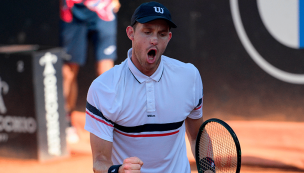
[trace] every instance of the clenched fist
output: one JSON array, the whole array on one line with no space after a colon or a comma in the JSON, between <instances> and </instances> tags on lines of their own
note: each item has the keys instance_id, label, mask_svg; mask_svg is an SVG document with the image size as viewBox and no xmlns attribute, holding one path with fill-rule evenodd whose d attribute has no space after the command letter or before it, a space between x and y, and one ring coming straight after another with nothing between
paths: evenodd
<instances>
[{"instance_id":1,"label":"clenched fist","mask_svg":"<svg viewBox=\"0 0 304 173\"><path fill-rule=\"evenodd\" d=\"M135 157L129 157L131 158L126 158L123 162L122 166L119 169L119 173L140 173L140 170L143 164L143 163L139 158Z\"/></svg>"}]
</instances>

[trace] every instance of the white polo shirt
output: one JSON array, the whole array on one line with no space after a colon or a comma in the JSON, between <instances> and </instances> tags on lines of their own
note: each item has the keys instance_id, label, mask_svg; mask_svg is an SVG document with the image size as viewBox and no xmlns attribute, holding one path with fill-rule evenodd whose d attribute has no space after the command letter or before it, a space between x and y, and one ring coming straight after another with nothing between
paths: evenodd
<instances>
[{"instance_id":1,"label":"white polo shirt","mask_svg":"<svg viewBox=\"0 0 304 173\"><path fill-rule=\"evenodd\" d=\"M190 167L186 152L185 135L185 125L184 120L188 117L194 119L202 118L202 104L203 88L200 74L196 67L189 63L184 63L166 56L162 56L160 64L155 73L149 77L140 72L131 61L132 49L128 50L128 58L119 65L117 65L94 80L89 89L87 97L86 116L86 120L85 129L102 139L113 142L112 157L113 164L122 164L124 159L130 157L135 156L139 158L144 162L141 173L190 173Z\"/></svg>"}]
</instances>

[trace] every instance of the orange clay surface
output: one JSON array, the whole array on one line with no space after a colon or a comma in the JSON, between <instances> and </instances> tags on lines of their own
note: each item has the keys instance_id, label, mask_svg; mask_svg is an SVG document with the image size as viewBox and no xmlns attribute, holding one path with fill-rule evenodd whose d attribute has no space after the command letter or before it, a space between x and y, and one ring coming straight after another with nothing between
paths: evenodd
<instances>
[{"instance_id":1,"label":"orange clay surface","mask_svg":"<svg viewBox=\"0 0 304 173\"><path fill-rule=\"evenodd\" d=\"M295 173L304 172L304 123L288 122L247 121L228 121L227 123L233 128L239 139L242 151L242 164L241 173L261 173L265 172L270 173ZM11 159L0 157L0 173L72 173L92 173L92 160L89 139L89 133L83 130L85 120L85 116L83 112L73 112L72 119L73 125L76 125L80 138L80 142L73 144L68 144L70 152L70 157L58 160L41 163L36 160L25 160ZM189 160L192 169L192 173L197 173L195 162L190 150L189 143L187 143L188 155Z\"/></svg>"}]
</instances>

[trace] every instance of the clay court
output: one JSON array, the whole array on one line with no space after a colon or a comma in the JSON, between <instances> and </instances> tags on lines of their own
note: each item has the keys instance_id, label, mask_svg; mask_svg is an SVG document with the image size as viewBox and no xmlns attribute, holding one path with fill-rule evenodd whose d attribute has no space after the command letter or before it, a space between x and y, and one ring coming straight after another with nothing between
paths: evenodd
<instances>
[{"instance_id":1,"label":"clay court","mask_svg":"<svg viewBox=\"0 0 304 173\"><path fill-rule=\"evenodd\" d=\"M303 135L304 129L304 123L288 122L251 121L228 121L228 124L233 128L239 139L242 151L242 164L241 173L260 173L264 172L271 173L297 173L304 172L304 139ZM0 157L0 172L19 173L92 173L92 161L89 140L89 133L83 130L85 116L83 112L74 112L72 116L73 118L73 123L78 129L79 135L81 140L77 143L73 144L68 144L70 155L69 157L58 160L41 163L36 160L28 160L12 159ZM197 173L194 159L189 150L188 157L192 169L192 173Z\"/></svg>"}]
</instances>

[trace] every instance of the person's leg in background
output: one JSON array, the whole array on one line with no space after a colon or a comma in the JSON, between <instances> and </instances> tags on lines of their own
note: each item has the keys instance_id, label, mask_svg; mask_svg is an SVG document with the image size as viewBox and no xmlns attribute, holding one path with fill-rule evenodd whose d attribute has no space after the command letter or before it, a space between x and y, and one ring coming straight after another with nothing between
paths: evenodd
<instances>
[{"instance_id":1,"label":"person's leg in background","mask_svg":"<svg viewBox=\"0 0 304 173\"><path fill-rule=\"evenodd\" d=\"M68 124L68 126L66 130L66 138L68 143L75 143L79 141L79 137L77 133L77 129L72 125L72 113L75 108L76 103L78 94L78 87L77 78L79 67L79 65L75 63L64 63L62 68L63 76L63 92L65 100L65 108L67 113L66 117Z\"/></svg>"},{"instance_id":2,"label":"person's leg in background","mask_svg":"<svg viewBox=\"0 0 304 173\"><path fill-rule=\"evenodd\" d=\"M89 22L87 26L88 26L88 36L89 36L88 40L93 41L94 48L95 52L96 62L96 74L91 74L98 76L110 69L114 66L114 62L117 56L116 53L116 21L106 22L98 18L96 22ZM71 117L75 131L79 137L79 142L85 142L89 141L87 131L84 130L85 120L85 116L80 112L74 110L72 118ZM64 64L69 68L66 68L68 73L75 72L68 76L66 81L68 85L70 80L76 88L77 86L77 75L78 69L74 69L71 64ZM71 142L72 136L70 131L68 129L67 134L71 137L66 139ZM67 96L67 107L69 107L69 103L74 103L69 101ZM71 88L66 89L71 89L70 91L72 94L75 90ZM76 101L76 98L73 98L72 101ZM74 76L76 78L71 78ZM76 105L75 104L70 105ZM92 44L87 44L90 45Z\"/></svg>"},{"instance_id":3,"label":"person's leg in background","mask_svg":"<svg viewBox=\"0 0 304 173\"><path fill-rule=\"evenodd\" d=\"M100 75L108 70L114 66L114 62L117 58L117 47L116 43L117 33L117 22L116 18L112 21L104 21L100 19L97 22L96 28L97 30L95 37L94 37L96 57L97 61L97 74Z\"/></svg>"},{"instance_id":4,"label":"person's leg in background","mask_svg":"<svg viewBox=\"0 0 304 173\"><path fill-rule=\"evenodd\" d=\"M63 90L65 101L65 109L67 113L66 117L68 122L68 127L66 131L67 137L67 142L72 143L78 142L79 138L76 132L76 130L73 126L71 120L71 113L74 111L76 104L78 93L78 83L77 79L79 67L84 64L86 60L87 42L87 28L86 23L73 20L71 23L63 23L63 27L61 35L62 37L62 45L70 56L70 59L65 61L62 68L63 78Z\"/></svg>"},{"instance_id":5,"label":"person's leg in background","mask_svg":"<svg viewBox=\"0 0 304 173\"><path fill-rule=\"evenodd\" d=\"M63 93L65 100L65 109L67 112L67 114L71 114L71 113L75 108L76 103L78 94L78 90L77 77L79 69L79 65L75 63L64 63L62 68L63 78ZM68 125L71 126L71 124Z\"/></svg>"}]
</instances>

